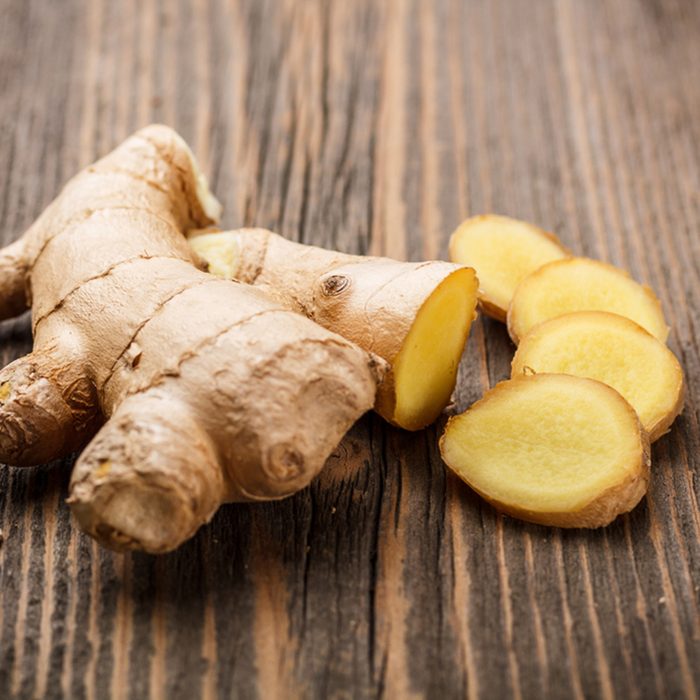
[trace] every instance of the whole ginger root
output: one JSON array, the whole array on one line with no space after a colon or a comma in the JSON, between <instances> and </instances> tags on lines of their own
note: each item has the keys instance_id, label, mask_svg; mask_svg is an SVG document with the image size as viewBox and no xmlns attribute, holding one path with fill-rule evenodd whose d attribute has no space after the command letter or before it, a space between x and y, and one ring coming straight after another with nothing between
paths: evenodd
<instances>
[{"instance_id":1,"label":"whole ginger root","mask_svg":"<svg viewBox=\"0 0 700 700\"><path fill-rule=\"evenodd\" d=\"M81 526L106 546L161 552L175 548L212 516L222 501L280 499L307 485L353 422L374 404L377 384L384 372L384 363L345 339L288 310L257 289L209 275L185 239L186 231L214 224L221 212L184 141L168 127L154 125L141 130L111 153L73 178L23 237L0 252L0 318L9 318L32 306L33 352L0 371L0 462L22 466L50 461L87 445L73 469L69 502Z\"/></svg>"}]
</instances>

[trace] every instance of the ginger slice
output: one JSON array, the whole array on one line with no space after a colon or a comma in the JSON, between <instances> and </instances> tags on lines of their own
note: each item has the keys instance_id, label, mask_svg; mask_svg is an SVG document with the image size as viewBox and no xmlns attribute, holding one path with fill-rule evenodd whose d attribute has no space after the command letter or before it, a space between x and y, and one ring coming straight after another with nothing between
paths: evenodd
<instances>
[{"instance_id":1,"label":"ginger slice","mask_svg":"<svg viewBox=\"0 0 700 700\"><path fill-rule=\"evenodd\" d=\"M485 314L505 322L508 307L517 286L523 278L546 263L567 257L568 253L554 235L528 223L507 217L495 215L480 215L466 220L455 230L450 239L449 250L451 261L475 268L479 279L479 303Z\"/></svg>"},{"instance_id":2,"label":"ginger slice","mask_svg":"<svg viewBox=\"0 0 700 700\"><path fill-rule=\"evenodd\" d=\"M617 390L635 409L652 442L662 436L682 409L684 396L683 372L677 358L665 345L634 322L616 314L584 311L564 315L538 325L522 339L512 363L512 377L528 372L569 374L598 380Z\"/></svg>"},{"instance_id":3,"label":"ginger slice","mask_svg":"<svg viewBox=\"0 0 700 700\"><path fill-rule=\"evenodd\" d=\"M543 321L576 311L605 311L618 314L632 320L663 342L667 340L668 330L659 301L651 289L636 282L623 270L602 262L586 258L570 258L549 263L527 276L519 285L509 307L507 321L510 336L516 344L535 326Z\"/></svg>"},{"instance_id":4,"label":"ginger slice","mask_svg":"<svg viewBox=\"0 0 700 700\"><path fill-rule=\"evenodd\" d=\"M608 524L620 514L631 510L645 494L649 479L649 442L634 410L615 390L598 381L559 374L541 374L520 377L498 384L466 412L449 420L440 442L442 456L447 465L472 488L498 509L517 518L545 525L594 528Z\"/></svg>"}]
</instances>

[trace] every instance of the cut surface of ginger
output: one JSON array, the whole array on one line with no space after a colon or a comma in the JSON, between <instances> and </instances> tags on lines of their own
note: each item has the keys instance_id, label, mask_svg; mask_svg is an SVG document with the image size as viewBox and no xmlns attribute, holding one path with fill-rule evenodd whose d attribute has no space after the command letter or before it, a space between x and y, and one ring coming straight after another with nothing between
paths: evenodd
<instances>
[{"instance_id":1,"label":"cut surface of ginger","mask_svg":"<svg viewBox=\"0 0 700 700\"><path fill-rule=\"evenodd\" d=\"M508 307L517 286L523 278L546 263L567 257L568 253L553 234L546 232L531 224L504 216L492 215L482 215L467 219L455 230L450 239L449 250L451 261L475 268L479 281L479 302L485 313L505 322Z\"/></svg>"},{"instance_id":2,"label":"cut surface of ginger","mask_svg":"<svg viewBox=\"0 0 700 700\"><path fill-rule=\"evenodd\" d=\"M531 522L562 527L599 527L607 524L620 514L631 510L646 492L649 475L649 448L648 439L633 409L615 390L595 380L556 374L540 374L520 377L500 383L464 413L449 420L440 442L441 453L446 464L471 487L501 511Z\"/></svg>"},{"instance_id":3,"label":"cut surface of ginger","mask_svg":"<svg viewBox=\"0 0 700 700\"><path fill-rule=\"evenodd\" d=\"M435 290L422 305L400 350L393 363L396 401L393 420L406 429L419 429L434 421L449 400L454 387L461 357L475 313L477 285L477 280L473 270L462 268L449 275Z\"/></svg>"},{"instance_id":4,"label":"cut surface of ginger","mask_svg":"<svg viewBox=\"0 0 700 700\"><path fill-rule=\"evenodd\" d=\"M682 369L674 354L662 343L634 322L616 314L583 311L567 314L545 322L532 329L521 341L512 363L512 376L516 377L528 372L569 374L598 380L616 389L634 408L651 441L655 440L665 433L683 407L684 385Z\"/></svg>"},{"instance_id":5,"label":"cut surface of ginger","mask_svg":"<svg viewBox=\"0 0 700 700\"><path fill-rule=\"evenodd\" d=\"M668 330L659 301L651 290L632 279L627 272L611 265L587 258L570 258L549 263L527 276L518 286L510 305L507 320L509 333L514 342L518 343L534 326L547 320L575 311L605 311L618 314L634 321L664 343L668 335Z\"/></svg>"},{"instance_id":6,"label":"cut surface of ginger","mask_svg":"<svg viewBox=\"0 0 700 700\"><path fill-rule=\"evenodd\" d=\"M194 231L188 234L188 240L191 247L208 265L208 269L210 273L225 279L234 279L238 265L238 244L235 234L228 232L221 232L201 233Z\"/></svg>"}]
</instances>

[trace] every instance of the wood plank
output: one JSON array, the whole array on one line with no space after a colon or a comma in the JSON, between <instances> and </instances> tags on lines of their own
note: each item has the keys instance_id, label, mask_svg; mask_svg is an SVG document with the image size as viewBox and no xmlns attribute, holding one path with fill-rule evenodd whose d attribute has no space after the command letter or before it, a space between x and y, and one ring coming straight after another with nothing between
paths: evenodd
<instances>
[{"instance_id":1,"label":"wood plank","mask_svg":"<svg viewBox=\"0 0 700 700\"><path fill-rule=\"evenodd\" d=\"M356 424L312 486L282 503L226 506L188 544L167 556L118 555L102 550L75 529L64 502L72 460L30 469L0 468L0 698L453 697L491 698L697 697L700 687L700 184L700 5L692 0L545 0L533 4L510 0L356 0L178 0L0 1L0 232L6 244L28 226L72 174L146 122L163 121L177 128L192 145L226 207L224 224L268 226L297 241L411 259L444 257L451 230L468 215L491 210L531 220L556 231L573 251L618 263L658 291L672 327L670 345L682 361L688 381L687 407L670 433L654 446L651 494L634 512L599 532L556 531L501 517L443 468L436 445L444 421L415 435L396 430L370 414ZM476 323L461 366L455 409L463 409L508 373L513 350L503 326L483 318ZM0 324L0 359L5 364L32 348L27 317Z\"/></svg>"}]
</instances>

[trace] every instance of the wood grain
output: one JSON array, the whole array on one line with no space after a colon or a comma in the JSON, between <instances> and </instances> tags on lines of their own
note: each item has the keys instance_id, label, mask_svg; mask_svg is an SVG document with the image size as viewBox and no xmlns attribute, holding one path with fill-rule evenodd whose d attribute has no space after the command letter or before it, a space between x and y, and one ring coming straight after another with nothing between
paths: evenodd
<instances>
[{"instance_id":1,"label":"wood grain","mask_svg":"<svg viewBox=\"0 0 700 700\"><path fill-rule=\"evenodd\" d=\"M128 0L0 1L0 229L4 243L17 237L53 198L68 177L148 121L171 123L192 144L226 207L225 224L268 226L295 240L411 259L445 256L449 232L468 214L493 211L527 219L556 231L572 250L623 265L658 291L673 329L670 344L683 363L689 386L686 408L670 433L655 445L651 493L633 513L600 532L554 531L501 517L443 469L436 445L441 423L417 434L403 433L370 414L355 426L312 487L282 503L226 506L191 542L168 556L116 555L100 549L74 528L64 501L72 461L30 469L0 468L0 698L410 698L694 698L700 689L700 119L700 4L692 0L385 0ZM465 352L456 399L462 409L508 373L513 349L502 325L480 319ZM0 324L0 359L6 363L32 346L27 317Z\"/></svg>"}]
</instances>

